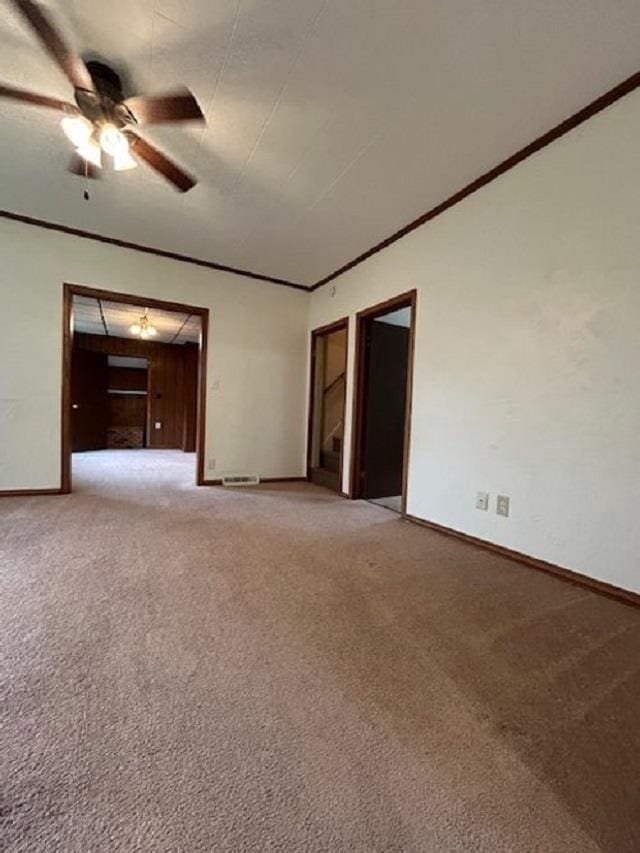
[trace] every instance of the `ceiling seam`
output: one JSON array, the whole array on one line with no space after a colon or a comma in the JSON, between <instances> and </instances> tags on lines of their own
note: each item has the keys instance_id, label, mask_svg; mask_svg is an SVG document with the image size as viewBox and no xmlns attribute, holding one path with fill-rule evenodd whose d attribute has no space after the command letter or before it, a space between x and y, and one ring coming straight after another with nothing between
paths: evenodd
<instances>
[{"instance_id":1,"label":"ceiling seam","mask_svg":"<svg viewBox=\"0 0 640 853\"><path fill-rule=\"evenodd\" d=\"M290 81L292 75L303 53L306 44L315 31L319 21L329 5L330 0L323 0L323 2L306 31L304 35L300 46L295 56L291 62L284 80L251 150L231 187L231 193L244 178L247 168L254 156L270 123L282 100L285 91Z\"/></svg>"},{"instance_id":2,"label":"ceiling seam","mask_svg":"<svg viewBox=\"0 0 640 853\"><path fill-rule=\"evenodd\" d=\"M102 322L105 332L106 336L109 336L109 331L104 313L101 299L97 299L98 306Z\"/></svg>"},{"instance_id":3,"label":"ceiling seam","mask_svg":"<svg viewBox=\"0 0 640 853\"><path fill-rule=\"evenodd\" d=\"M177 339L182 331L184 327L191 317L190 313L188 316L187 314L181 325L169 343L174 344Z\"/></svg>"},{"instance_id":4,"label":"ceiling seam","mask_svg":"<svg viewBox=\"0 0 640 853\"><path fill-rule=\"evenodd\" d=\"M225 48L223 60L217 74L213 92L205 113L207 117L213 108L216 100L220 84L226 70L239 21L242 0L237 0L236 8L233 22L229 36ZM203 141L206 130L206 126L202 128L198 144L201 146Z\"/></svg>"}]
</instances>

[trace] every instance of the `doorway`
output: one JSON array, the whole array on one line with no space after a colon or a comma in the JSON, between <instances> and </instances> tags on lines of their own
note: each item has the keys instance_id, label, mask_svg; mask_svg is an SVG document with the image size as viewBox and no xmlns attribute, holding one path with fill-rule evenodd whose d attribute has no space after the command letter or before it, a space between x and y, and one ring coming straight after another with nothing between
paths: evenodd
<instances>
[{"instance_id":1,"label":"doorway","mask_svg":"<svg viewBox=\"0 0 640 853\"><path fill-rule=\"evenodd\" d=\"M148 420L150 379L148 358L107 353L89 348L96 339L86 334L75 334L72 356L71 382L72 452L76 453L107 449L141 449L149 446ZM118 338L112 336L111 349L119 350ZM82 328L81 324L74 322L75 329Z\"/></svg>"},{"instance_id":2,"label":"doorway","mask_svg":"<svg viewBox=\"0 0 640 853\"><path fill-rule=\"evenodd\" d=\"M311 333L311 365L307 468L308 480L341 493L345 410L348 331L348 319L344 318L332 324L315 330Z\"/></svg>"},{"instance_id":3,"label":"doorway","mask_svg":"<svg viewBox=\"0 0 640 853\"><path fill-rule=\"evenodd\" d=\"M140 458L137 451L153 452L154 460L180 452L180 470L193 470L186 454L195 454L195 480L198 485L204 484L204 420L208 309L73 285L65 284L63 310L62 451L62 492L71 492L73 453L77 463L102 456L109 461L126 450L131 460Z\"/></svg>"},{"instance_id":4,"label":"doorway","mask_svg":"<svg viewBox=\"0 0 640 853\"><path fill-rule=\"evenodd\" d=\"M351 475L351 497L371 500L403 514L406 512L406 499L411 401L416 291L411 291L358 313L356 320L356 391L354 401L354 421Z\"/></svg>"}]
</instances>

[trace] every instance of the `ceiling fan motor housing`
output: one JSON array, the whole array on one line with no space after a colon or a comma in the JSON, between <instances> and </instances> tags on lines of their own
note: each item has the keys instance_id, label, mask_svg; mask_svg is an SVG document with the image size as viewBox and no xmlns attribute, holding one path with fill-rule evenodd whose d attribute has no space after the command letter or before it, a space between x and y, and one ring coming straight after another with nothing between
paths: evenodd
<instances>
[{"instance_id":1,"label":"ceiling fan motor housing","mask_svg":"<svg viewBox=\"0 0 640 853\"><path fill-rule=\"evenodd\" d=\"M88 60L86 65L97 92L102 96L108 98L116 103L122 101L124 98L122 83L120 76L113 68L97 60Z\"/></svg>"},{"instance_id":2,"label":"ceiling fan motor housing","mask_svg":"<svg viewBox=\"0 0 640 853\"><path fill-rule=\"evenodd\" d=\"M124 96L121 78L113 68L97 60L88 60L86 65L95 88L94 92L81 89L75 89L75 96L76 102L83 115L93 122L97 122L106 120L115 124L119 127L135 123L135 119L122 103Z\"/></svg>"}]
</instances>

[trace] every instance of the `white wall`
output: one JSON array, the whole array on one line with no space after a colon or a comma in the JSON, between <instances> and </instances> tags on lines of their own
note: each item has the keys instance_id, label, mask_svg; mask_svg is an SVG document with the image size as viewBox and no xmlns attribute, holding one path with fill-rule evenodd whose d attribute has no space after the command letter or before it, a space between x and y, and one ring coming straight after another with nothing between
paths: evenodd
<instances>
[{"instance_id":1,"label":"white wall","mask_svg":"<svg viewBox=\"0 0 640 853\"><path fill-rule=\"evenodd\" d=\"M351 315L345 472L349 467L355 312L414 287L418 290L412 429L407 512L639 592L640 589L640 226L640 92L635 92L415 232L312 294L310 329L347 315ZM495 515L495 494L511 496L511 518ZM492 493L489 513L473 508L478 489Z\"/></svg>"},{"instance_id":2,"label":"white wall","mask_svg":"<svg viewBox=\"0 0 640 853\"><path fill-rule=\"evenodd\" d=\"M303 292L0 219L0 489L56 488L60 481L60 411L63 281L206 307L210 309L206 434L205 477L215 479L225 472L257 472L265 477L304 475L305 397L307 344L305 328L309 297ZM208 470L207 461L215 458L216 470Z\"/></svg>"}]
</instances>

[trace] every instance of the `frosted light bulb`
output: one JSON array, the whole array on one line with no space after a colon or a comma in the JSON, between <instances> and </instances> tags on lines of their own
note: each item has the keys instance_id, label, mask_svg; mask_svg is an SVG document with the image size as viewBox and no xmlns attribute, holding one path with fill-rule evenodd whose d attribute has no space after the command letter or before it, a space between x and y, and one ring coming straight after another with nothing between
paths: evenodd
<instances>
[{"instance_id":1,"label":"frosted light bulb","mask_svg":"<svg viewBox=\"0 0 640 853\"><path fill-rule=\"evenodd\" d=\"M88 139L88 140L76 148L77 153L86 160L97 167L101 167L102 166L100 146L93 139Z\"/></svg>"},{"instance_id":2,"label":"frosted light bulb","mask_svg":"<svg viewBox=\"0 0 640 853\"><path fill-rule=\"evenodd\" d=\"M93 132L93 125L85 118L81 116L76 116L72 117L66 116L61 121L61 126L65 134L77 149L78 148L89 142L91 136Z\"/></svg>"},{"instance_id":3,"label":"frosted light bulb","mask_svg":"<svg viewBox=\"0 0 640 853\"><path fill-rule=\"evenodd\" d=\"M117 128L112 124L106 124L101 128L99 139L100 145L105 152L115 158L118 155L122 155L127 153L129 149L129 144L125 135Z\"/></svg>"},{"instance_id":4,"label":"frosted light bulb","mask_svg":"<svg viewBox=\"0 0 640 853\"><path fill-rule=\"evenodd\" d=\"M114 169L117 171L121 171L130 170L136 168L138 164L128 151L124 151L122 152L118 152L113 155L114 163Z\"/></svg>"}]
</instances>

